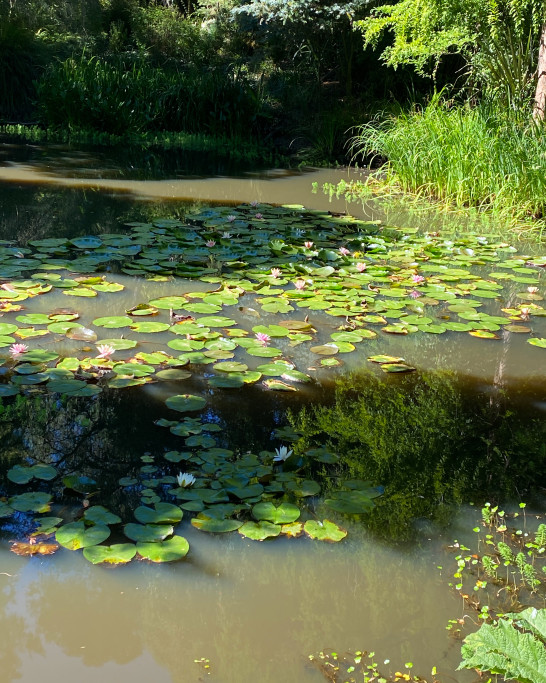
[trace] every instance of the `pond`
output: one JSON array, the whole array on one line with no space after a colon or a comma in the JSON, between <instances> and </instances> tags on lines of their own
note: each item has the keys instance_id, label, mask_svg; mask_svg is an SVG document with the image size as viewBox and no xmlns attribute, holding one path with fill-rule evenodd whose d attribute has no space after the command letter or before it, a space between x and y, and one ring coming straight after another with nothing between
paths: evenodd
<instances>
[{"instance_id":1,"label":"pond","mask_svg":"<svg viewBox=\"0 0 546 683\"><path fill-rule=\"evenodd\" d=\"M446 546L472 532L484 502L531 503L539 516L543 510L546 311L543 307L545 258L537 244L511 243L495 234L462 233L456 220L416 225L416 219L373 201L362 207L311 192L312 183L338 182L348 171L248 169L225 160L133 155L129 151L0 144L0 428L2 447L0 614L6 638L2 661L5 681L56 680L153 681L328 681L311 656L323 651L373 650L383 669L402 670L407 661L424 677L436 666L440 680L473 680L472 674L457 671L461 644L445 626L461 616L461 599L449 586L457 562Z\"/></svg>"}]
</instances>

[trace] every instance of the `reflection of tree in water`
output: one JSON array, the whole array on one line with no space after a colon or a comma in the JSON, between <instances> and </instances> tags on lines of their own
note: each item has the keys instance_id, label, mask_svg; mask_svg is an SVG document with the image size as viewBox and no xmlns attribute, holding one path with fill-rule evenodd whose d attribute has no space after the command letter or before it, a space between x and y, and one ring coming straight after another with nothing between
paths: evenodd
<instances>
[{"instance_id":1,"label":"reflection of tree in water","mask_svg":"<svg viewBox=\"0 0 546 683\"><path fill-rule=\"evenodd\" d=\"M29 241L46 238L72 237L88 234L116 233L122 231L124 223L136 221L148 222L154 219L169 217L179 217L187 210L191 209L194 205L189 203L145 202L136 203L131 195L118 194L109 196L102 191L91 188L77 189L11 187L7 189L0 188L0 239L17 240L18 245L26 245Z\"/></svg>"},{"instance_id":2,"label":"reflection of tree in water","mask_svg":"<svg viewBox=\"0 0 546 683\"><path fill-rule=\"evenodd\" d=\"M504 394L492 405L489 394L477 393L449 372L430 372L417 375L379 379L372 374L341 379L337 386L335 404L331 407L317 406L302 411L294 421L296 427L304 431L304 446L326 443L342 457L339 473L346 477L365 479L385 486L385 495L376 501L377 506L365 522L379 533L396 538L411 537L413 519L425 517L440 523L451 518L453 504L487 496L494 501L513 496L526 499L544 482L544 467L546 456L544 420L529 418Z\"/></svg>"}]
</instances>

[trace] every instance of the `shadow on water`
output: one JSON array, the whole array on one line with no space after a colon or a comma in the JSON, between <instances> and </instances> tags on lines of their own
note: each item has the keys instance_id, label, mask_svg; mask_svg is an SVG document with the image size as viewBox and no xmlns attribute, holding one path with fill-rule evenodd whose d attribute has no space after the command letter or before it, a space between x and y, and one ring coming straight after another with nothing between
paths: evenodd
<instances>
[{"instance_id":1,"label":"shadow on water","mask_svg":"<svg viewBox=\"0 0 546 683\"><path fill-rule=\"evenodd\" d=\"M292 445L297 454L324 445L341 459L333 467L308 462L303 475L320 483L322 499L338 488L341 480L359 479L386 487L370 514L352 518L378 537L398 542L414 539L420 534L448 527L457 505L470 502L524 500L531 504L543 493L546 458L546 428L537 398L541 396L540 384L485 391L483 384L448 371L424 371L414 375L380 378L370 372L339 377L333 391L326 385L315 385L315 390L282 396L249 386L235 392L209 392L209 407L203 419L218 425L221 431L214 434L217 447L233 450L235 460L250 452L271 451L282 442L273 431L288 424L286 414L301 438ZM162 399L176 390L176 385L164 383L120 391L105 390L92 400L45 396L5 398L0 414L2 481L12 465L32 460L55 465L62 475L76 473L99 481L99 491L92 500L118 512L128 522L139 503L139 490L122 488L117 481L123 477L138 477L143 465L142 456L154 456L154 478L176 475L184 465L163 460L165 452L184 450L183 439L155 423L162 418L173 418ZM51 489L62 506L67 506L61 517L81 513L82 495L60 489L58 481ZM3 524L10 536L28 534L33 523L23 515ZM333 511L323 510L320 497L308 505L326 517ZM8 485L2 492L10 496L18 491L18 485ZM338 514L336 521L344 525L348 518ZM197 389L184 382L184 392ZM51 487L44 482L41 491Z\"/></svg>"}]
</instances>

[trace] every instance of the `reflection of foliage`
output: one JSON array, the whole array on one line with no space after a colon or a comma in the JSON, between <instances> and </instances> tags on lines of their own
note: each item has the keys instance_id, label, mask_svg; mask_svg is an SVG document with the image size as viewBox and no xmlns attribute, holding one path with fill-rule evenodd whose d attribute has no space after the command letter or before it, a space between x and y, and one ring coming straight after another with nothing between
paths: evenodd
<instances>
[{"instance_id":1,"label":"reflection of foliage","mask_svg":"<svg viewBox=\"0 0 546 683\"><path fill-rule=\"evenodd\" d=\"M335 405L328 407L322 406L304 410L293 423L303 432L305 447L324 442L339 454L350 477L371 480L385 485L386 489L370 519L371 525L382 533L396 537L408 536L410 521L418 517L427 517L439 521L451 515L449 504L469 500L469 496L486 490L501 496L528 489L538 480L545 457L543 442L544 426L532 421L522 424L517 413L502 406L492 406L489 397L466 397L450 372L436 372L383 382L370 374L341 380L337 385Z\"/></svg>"}]
</instances>

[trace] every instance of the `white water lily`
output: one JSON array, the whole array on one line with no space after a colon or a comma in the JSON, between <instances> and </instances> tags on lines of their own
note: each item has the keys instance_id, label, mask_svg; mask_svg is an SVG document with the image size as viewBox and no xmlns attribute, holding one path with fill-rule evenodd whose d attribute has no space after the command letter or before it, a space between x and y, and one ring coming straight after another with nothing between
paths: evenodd
<instances>
[{"instance_id":1,"label":"white water lily","mask_svg":"<svg viewBox=\"0 0 546 683\"><path fill-rule=\"evenodd\" d=\"M176 477L177 481L179 487L187 487L192 485L196 480L195 476L189 473L184 473L180 472Z\"/></svg>"},{"instance_id":2,"label":"white water lily","mask_svg":"<svg viewBox=\"0 0 546 683\"><path fill-rule=\"evenodd\" d=\"M274 462L284 462L292 455L293 451L292 449L289 450L287 446L281 446L275 449L276 454L273 459Z\"/></svg>"}]
</instances>

